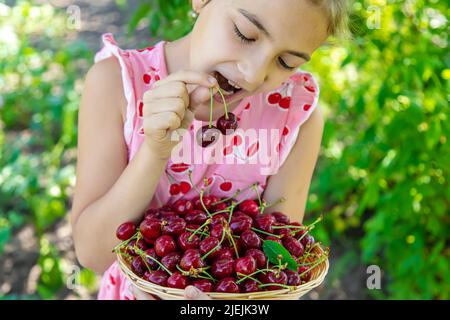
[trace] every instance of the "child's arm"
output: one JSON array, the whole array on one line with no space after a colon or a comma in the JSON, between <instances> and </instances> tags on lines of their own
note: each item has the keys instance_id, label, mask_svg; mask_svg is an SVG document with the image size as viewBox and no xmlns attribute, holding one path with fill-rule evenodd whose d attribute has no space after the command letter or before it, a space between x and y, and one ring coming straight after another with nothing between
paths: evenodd
<instances>
[{"instance_id":1,"label":"child's arm","mask_svg":"<svg viewBox=\"0 0 450 320\"><path fill-rule=\"evenodd\" d=\"M269 178L267 186L263 196L266 201L270 203L277 201L280 197L285 197L286 201L269 208L266 212L281 211L290 217L292 221L302 222L304 217L304 212L308 195L311 180L317 160L320 148L322 138L324 123L323 117L318 107L313 112L310 117L301 127L298 137L287 159L277 173Z\"/></svg>"},{"instance_id":2,"label":"child's arm","mask_svg":"<svg viewBox=\"0 0 450 320\"><path fill-rule=\"evenodd\" d=\"M189 95L184 82L210 85L205 75L189 73L176 73L162 80L144 95L144 120L145 140L127 166L127 150L123 135L123 122L120 109L127 103L123 91L120 68L116 58L109 58L94 65L88 73L80 105L79 120L77 172L77 180L71 214L71 220L76 253L81 264L100 273L105 271L115 259L112 249L119 242L115 236L116 228L125 221L140 221L153 196L172 149L177 143L166 138L175 130L189 124L182 124L189 113L192 121L193 113L185 109L189 103L195 104L194 100L209 99L209 89L203 87L203 94L197 90ZM174 95L182 98L174 98Z\"/></svg>"}]
</instances>

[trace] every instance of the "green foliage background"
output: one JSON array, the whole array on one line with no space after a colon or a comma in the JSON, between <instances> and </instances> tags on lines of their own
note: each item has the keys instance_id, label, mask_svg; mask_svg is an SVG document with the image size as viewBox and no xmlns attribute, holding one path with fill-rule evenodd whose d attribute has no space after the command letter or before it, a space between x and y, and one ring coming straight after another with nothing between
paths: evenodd
<instances>
[{"instance_id":1,"label":"green foliage background","mask_svg":"<svg viewBox=\"0 0 450 320\"><path fill-rule=\"evenodd\" d=\"M322 47L304 68L316 75L321 87L320 106L327 117L321 153L311 188L306 216L307 221L324 212L325 219L315 234L326 244L348 248L331 269L328 281L340 278L350 266L357 264L366 266L376 264L383 270L383 289L366 292L375 299L449 299L449 202L450 134L448 98L450 73L448 46L448 6L445 1L407 1L357 0L352 5L353 40ZM62 254L50 244L45 234L69 211L69 199L74 183L77 128L77 113L80 96L81 81L87 68L93 61L93 53L81 42L64 42L68 32L62 13L49 6L38 6L25 1L13 7L0 4L0 136L0 258L4 247L22 225L29 223L33 225L39 238L40 256L37 262L41 269L38 286L33 297L54 298L63 288L68 276ZM129 23L130 35L138 26L146 25L152 38L173 40L189 32L193 22L189 3L184 0L142 0ZM96 278L90 271L82 269L81 284L90 290L95 290ZM380 11L379 25L374 27L373 22L377 7ZM126 7L126 0L116 0L120 5ZM3 298L24 298L28 297L6 296Z\"/></svg>"}]
</instances>

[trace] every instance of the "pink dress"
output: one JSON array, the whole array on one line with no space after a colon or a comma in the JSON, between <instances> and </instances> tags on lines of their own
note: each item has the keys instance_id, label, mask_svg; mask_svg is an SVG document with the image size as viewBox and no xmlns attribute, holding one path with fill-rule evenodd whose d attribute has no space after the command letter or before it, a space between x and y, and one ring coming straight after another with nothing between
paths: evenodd
<instances>
[{"instance_id":1,"label":"pink dress","mask_svg":"<svg viewBox=\"0 0 450 320\"><path fill-rule=\"evenodd\" d=\"M198 190L203 187L212 194L222 197L230 197L239 189L245 191L236 198L248 197L257 198L256 192L248 187L257 182L259 194L263 192L269 176L275 174L286 159L297 138L300 126L307 120L318 104L319 90L317 82L310 73L298 71L272 92L258 94L243 99L233 112L238 117L239 129L231 136L223 136L212 146L203 149L196 143L195 132L207 123L195 119L168 162L165 172L161 177L154 196L149 207L159 207L167 203L175 201L181 197L191 199L198 195ZM128 163L133 158L144 139L142 111L143 107L142 99L144 92L149 90L154 82L168 76L164 55L165 41L160 41L154 46L143 49L124 50L119 48L112 35L108 33L102 36L104 47L95 55L95 63L114 55L120 63L125 96L127 101L126 120L124 124L124 136L128 151ZM103 275L98 296L99 299L134 299L130 289L130 284L115 261ZM190 180L188 171L193 171Z\"/></svg>"}]
</instances>

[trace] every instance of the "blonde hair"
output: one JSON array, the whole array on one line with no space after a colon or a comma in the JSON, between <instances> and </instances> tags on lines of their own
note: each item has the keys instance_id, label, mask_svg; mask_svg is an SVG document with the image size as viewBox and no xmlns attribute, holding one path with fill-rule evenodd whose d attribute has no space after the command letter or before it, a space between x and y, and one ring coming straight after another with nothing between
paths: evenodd
<instances>
[{"instance_id":1,"label":"blonde hair","mask_svg":"<svg viewBox=\"0 0 450 320\"><path fill-rule=\"evenodd\" d=\"M308 0L315 5L321 7L325 12L328 18L329 23L327 30L329 36L337 38L346 39L351 38L349 26L350 4L348 0Z\"/></svg>"},{"instance_id":2,"label":"blonde hair","mask_svg":"<svg viewBox=\"0 0 450 320\"><path fill-rule=\"evenodd\" d=\"M308 0L312 3L317 6L322 8L327 16L329 22L327 30L328 36L344 40L347 40L351 38L349 25L350 5L350 0ZM202 2L206 1L205 5L209 3L212 0L203 0Z\"/></svg>"}]
</instances>

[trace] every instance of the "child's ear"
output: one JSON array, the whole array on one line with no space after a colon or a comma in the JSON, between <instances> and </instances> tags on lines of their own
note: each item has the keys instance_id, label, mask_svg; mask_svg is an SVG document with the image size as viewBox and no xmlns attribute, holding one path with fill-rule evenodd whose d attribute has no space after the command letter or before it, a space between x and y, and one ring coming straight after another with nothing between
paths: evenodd
<instances>
[{"instance_id":1,"label":"child's ear","mask_svg":"<svg viewBox=\"0 0 450 320\"><path fill-rule=\"evenodd\" d=\"M193 11L197 13L198 15L201 12L202 8L212 0L192 0L192 7Z\"/></svg>"}]
</instances>

